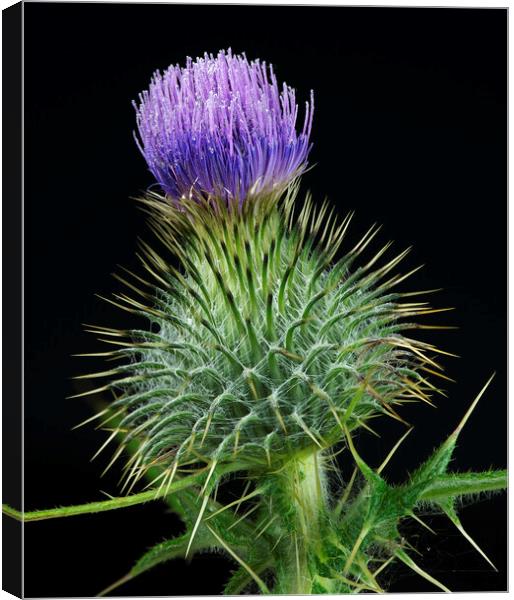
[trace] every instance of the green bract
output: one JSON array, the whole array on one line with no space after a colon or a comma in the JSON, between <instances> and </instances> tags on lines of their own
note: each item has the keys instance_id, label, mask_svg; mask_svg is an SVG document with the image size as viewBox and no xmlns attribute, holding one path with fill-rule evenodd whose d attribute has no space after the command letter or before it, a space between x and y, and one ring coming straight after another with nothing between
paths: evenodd
<instances>
[{"instance_id":1,"label":"green bract","mask_svg":"<svg viewBox=\"0 0 514 600\"><path fill-rule=\"evenodd\" d=\"M417 398L429 402L429 394L435 389L424 376L440 367L423 353L436 348L404 336L414 326L409 319L432 311L424 303L408 302L394 289L406 276L391 274L406 252L379 264L390 244L385 245L370 261L358 263L360 255L378 230L371 227L358 244L344 253L342 247L351 216L340 221L328 214L327 204L316 211L308 200L295 217L294 189L283 202L271 195L246 202L241 210L221 204L184 203L181 211L154 196L143 201L151 211L153 228L167 249L179 257L184 269L179 272L148 246L143 261L154 282L140 290L128 282L130 295L118 296L124 307L148 318L148 329L123 331L100 328L94 329L116 347L109 355L123 360L123 365L92 376L111 380L100 389L112 388L120 397L111 405L121 417L117 431L125 432L120 449L133 439L140 440L138 450L131 458L125 484L131 489L152 465L164 467L158 479L165 488L181 467L209 468L215 478L217 466L235 464L257 476L280 468L293 458L309 456L320 450L328 450L344 438L344 431L368 426L368 421L381 413L402 421L395 408L405 399Z\"/></svg>"}]
</instances>

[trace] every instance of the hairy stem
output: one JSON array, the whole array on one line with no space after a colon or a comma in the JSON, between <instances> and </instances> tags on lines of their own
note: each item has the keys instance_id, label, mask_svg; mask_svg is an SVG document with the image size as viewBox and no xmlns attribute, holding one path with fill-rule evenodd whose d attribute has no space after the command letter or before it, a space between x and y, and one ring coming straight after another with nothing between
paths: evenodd
<instances>
[{"instance_id":1,"label":"hairy stem","mask_svg":"<svg viewBox=\"0 0 514 600\"><path fill-rule=\"evenodd\" d=\"M320 541L320 529L322 518L326 511L326 490L323 457L319 451L302 458L297 458L291 461L278 480L278 493L282 500L284 511L283 526L286 530L287 537L284 545L281 549L281 568L277 570L277 592L289 594L311 594L314 575L310 559L316 551Z\"/></svg>"}]
</instances>

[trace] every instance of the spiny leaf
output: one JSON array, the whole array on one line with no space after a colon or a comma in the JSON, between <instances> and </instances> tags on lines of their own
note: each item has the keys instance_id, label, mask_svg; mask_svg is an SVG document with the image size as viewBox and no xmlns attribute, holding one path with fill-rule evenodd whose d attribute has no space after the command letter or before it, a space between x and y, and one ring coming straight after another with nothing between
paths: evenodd
<instances>
[{"instance_id":1,"label":"spiny leaf","mask_svg":"<svg viewBox=\"0 0 514 600\"><path fill-rule=\"evenodd\" d=\"M451 593L451 590L450 590L440 582L427 573L417 565L409 555L404 551L400 549L396 549L395 555L410 568L416 573L442 590L447 593Z\"/></svg>"},{"instance_id":2,"label":"spiny leaf","mask_svg":"<svg viewBox=\"0 0 514 600\"><path fill-rule=\"evenodd\" d=\"M113 510L137 505L163 498L191 487L202 483L205 476L205 473L197 473L180 479L176 479L169 487L163 488L160 494L156 494L155 488L146 491L131 495L83 504L25 512L23 513L3 503L2 507L3 514L24 522L33 521L38 521L84 514L91 514ZM221 472L225 474L238 469L233 467L224 467Z\"/></svg>"},{"instance_id":3,"label":"spiny leaf","mask_svg":"<svg viewBox=\"0 0 514 600\"><path fill-rule=\"evenodd\" d=\"M3 513L16 519L24 522L33 521L38 521L84 514L90 514L113 510L137 505L158 499L153 489L145 492L123 497L115 498L109 500L93 502L85 504L32 511L23 513L7 505L2 505ZM166 492L170 494L196 484L200 481L200 475L192 475L192 476L175 481Z\"/></svg>"},{"instance_id":4,"label":"spiny leaf","mask_svg":"<svg viewBox=\"0 0 514 600\"><path fill-rule=\"evenodd\" d=\"M232 574L229 580L223 590L223 594L228 596L239 595L253 582L253 579L246 569L239 567ZM260 569L256 570L255 565L253 570L258 573L264 570L267 566L265 563Z\"/></svg>"},{"instance_id":5,"label":"spiny leaf","mask_svg":"<svg viewBox=\"0 0 514 600\"><path fill-rule=\"evenodd\" d=\"M453 498L507 489L507 470L499 470L480 473L453 473L441 475L436 477L428 483L426 488L420 493L420 500L425 501L442 501L448 498Z\"/></svg>"},{"instance_id":6,"label":"spiny leaf","mask_svg":"<svg viewBox=\"0 0 514 600\"><path fill-rule=\"evenodd\" d=\"M97 596L106 596L119 587L139 575L164 562L177 558L185 558L187 546L189 539L189 535L184 535L161 543L153 547L140 558L128 574L118 580L100 592ZM213 545L211 540L204 540L197 536L193 550L193 553L199 550L210 549Z\"/></svg>"},{"instance_id":7,"label":"spiny leaf","mask_svg":"<svg viewBox=\"0 0 514 600\"><path fill-rule=\"evenodd\" d=\"M212 529L210 525L206 525L207 528L228 553L243 567L254 580L260 588L261 592L265 594L271 593L266 585L258 575L234 550Z\"/></svg>"},{"instance_id":8,"label":"spiny leaf","mask_svg":"<svg viewBox=\"0 0 514 600\"><path fill-rule=\"evenodd\" d=\"M478 545L465 530L457 514L454 509L453 502L448 500L448 501L438 503L448 517L457 528L460 532L477 551L491 566L495 571L499 571L492 562Z\"/></svg>"},{"instance_id":9,"label":"spiny leaf","mask_svg":"<svg viewBox=\"0 0 514 600\"><path fill-rule=\"evenodd\" d=\"M440 475L445 473L454 451L458 437L467 421L481 398L490 384L495 375L494 372L476 397L454 431L445 441L419 469L412 475L412 483L419 483L423 481L429 481Z\"/></svg>"}]
</instances>

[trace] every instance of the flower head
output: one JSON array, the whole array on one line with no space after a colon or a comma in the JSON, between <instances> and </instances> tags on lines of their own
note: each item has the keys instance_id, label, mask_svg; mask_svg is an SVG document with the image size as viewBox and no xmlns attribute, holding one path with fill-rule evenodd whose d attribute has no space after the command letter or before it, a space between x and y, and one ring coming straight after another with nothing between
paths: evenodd
<instances>
[{"instance_id":1,"label":"flower head","mask_svg":"<svg viewBox=\"0 0 514 600\"><path fill-rule=\"evenodd\" d=\"M201 198L213 196L229 201L243 201L247 196L283 188L305 169L310 146L309 139L312 123L313 99L306 103L304 122L300 133L296 129L298 110L294 90L284 83L280 92L272 67L258 60L249 62L244 55L234 55L229 51L219 51L217 56L205 54L203 58L187 59L186 67L170 66L163 74L155 72L148 91L141 93L139 107L134 103L137 113L137 124L140 138L137 142L153 174L165 193L175 200L185 197Z\"/></svg>"}]
</instances>

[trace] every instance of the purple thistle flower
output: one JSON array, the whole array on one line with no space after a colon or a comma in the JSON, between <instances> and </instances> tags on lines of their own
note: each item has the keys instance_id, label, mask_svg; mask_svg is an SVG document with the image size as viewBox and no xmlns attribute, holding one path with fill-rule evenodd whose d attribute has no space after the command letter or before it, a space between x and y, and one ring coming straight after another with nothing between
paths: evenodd
<instances>
[{"instance_id":1,"label":"purple thistle flower","mask_svg":"<svg viewBox=\"0 0 514 600\"><path fill-rule=\"evenodd\" d=\"M250 195L284 188L291 180L305 170L307 157L311 147L309 140L312 125L313 97L306 104L304 122L301 132L295 131L298 112L294 90L284 83L280 92L272 67L258 60L250 62L244 56L234 55L230 51L219 51L217 57L207 54L193 62L191 58L187 59L186 67L170 66L164 73L156 72L147 91L139 95L140 105L135 105L140 139L135 138L150 170L167 195L176 201L182 197L204 198L211 196L240 202Z\"/></svg>"}]
</instances>

